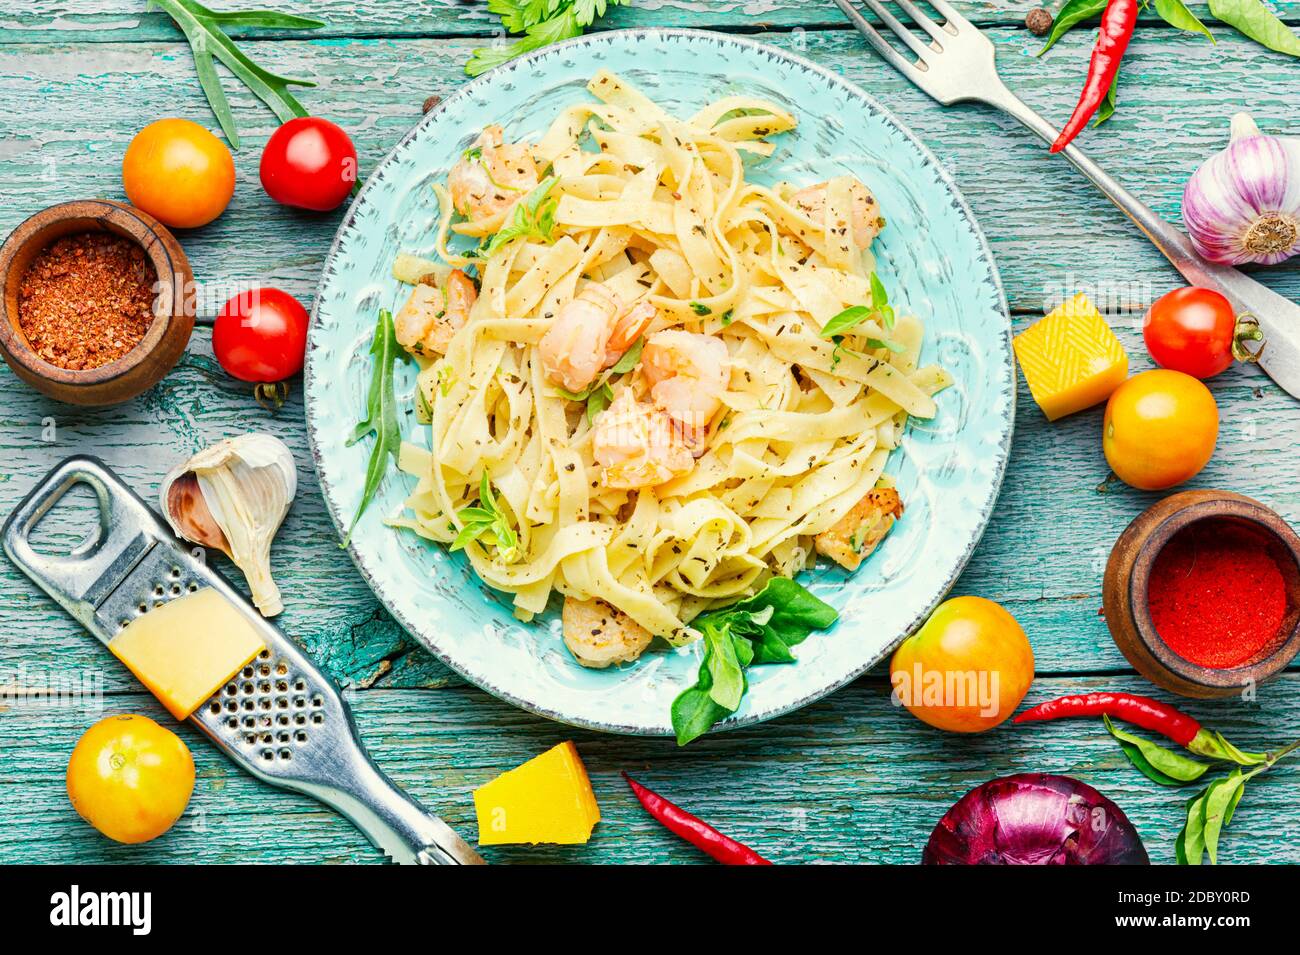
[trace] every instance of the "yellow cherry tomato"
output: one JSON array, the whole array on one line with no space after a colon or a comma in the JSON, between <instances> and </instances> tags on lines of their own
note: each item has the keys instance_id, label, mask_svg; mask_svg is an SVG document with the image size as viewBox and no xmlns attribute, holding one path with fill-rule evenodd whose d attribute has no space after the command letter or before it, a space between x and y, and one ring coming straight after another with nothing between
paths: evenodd
<instances>
[{"instance_id":1,"label":"yellow cherry tomato","mask_svg":"<svg viewBox=\"0 0 1300 955\"><path fill-rule=\"evenodd\" d=\"M1103 427L1103 448L1107 462L1118 477L1130 486L1144 490L1161 490L1183 483L1199 473L1210 459L1216 446L1219 423L1218 409L1212 394L1201 381L1181 372L1161 369L1143 372L1127 380L1111 395L1105 411Z\"/></svg>"},{"instance_id":2,"label":"yellow cherry tomato","mask_svg":"<svg viewBox=\"0 0 1300 955\"><path fill-rule=\"evenodd\" d=\"M1034 677L1034 656L1029 641L1016 619L999 604L981 597L965 596L945 600L915 634L904 641L894 653L889 670L895 698L926 724L951 732L976 733L991 729L1007 719L1022 701Z\"/></svg>"},{"instance_id":3,"label":"yellow cherry tomato","mask_svg":"<svg viewBox=\"0 0 1300 955\"><path fill-rule=\"evenodd\" d=\"M235 188L235 165L229 149L209 131L189 120L171 118L157 121L147 126L134 137L124 156L122 171L124 188L130 203L168 225L180 228L193 228L207 224L219 216L229 204Z\"/></svg>"},{"instance_id":4,"label":"yellow cherry tomato","mask_svg":"<svg viewBox=\"0 0 1300 955\"><path fill-rule=\"evenodd\" d=\"M73 806L84 819L108 838L127 844L143 843L164 834L180 817L188 804L195 782L195 767L189 750L177 735L145 716L121 715L106 717L88 729L74 749L67 769L67 790Z\"/></svg>"}]
</instances>

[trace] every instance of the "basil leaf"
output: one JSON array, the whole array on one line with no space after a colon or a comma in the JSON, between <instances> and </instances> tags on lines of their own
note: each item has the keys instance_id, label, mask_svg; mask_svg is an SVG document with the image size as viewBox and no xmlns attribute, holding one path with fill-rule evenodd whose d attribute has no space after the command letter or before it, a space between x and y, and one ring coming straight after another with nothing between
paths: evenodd
<instances>
[{"instance_id":1,"label":"basil leaf","mask_svg":"<svg viewBox=\"0 0 1300 955\"><path fill-rule=\"evenodd\" d=\"M612 389L607 382L603 382L587 398L586 416L589 424L593 422L596 416L611 404L614 396Z\"/></svg>"},{"instance_id":2,"label":"basil leaf","mask_svg":"<svg viewBox=\"0 0 1300 955\"><path fill-rule=\"evenodd\" d=\"M874 313L871 308L859 305L850 307L839 313L828 320L819 333L822 338L827 339L846 333L870 317Z\"/></svg>"},{"instance_id":3,"label":"basil leaf","mask_svg":"<svg viewBox=\"0 0 1300 955\"><path fill-rule=\"evenodd\" d=\"M1037 55L1040 56L1047 52L1057 41L1076 25L1092 17L1101 15L1108 4L1108 0L1069 0L1056 15L1051 32L1044 46Z\"/></svg>"},{"instance_id":4,"label":"basil leaf","mask_svg":"<svg viewBox=\"0 0 1300 955\"><path fill-rule=\"evenodd\" d=\"M745 637L733 634L731 638L735 655L740 667L746 668L752 664L755 658L755 649L753 643Z\"/></svg>"},{"instance_id":5,"label":"basil leaf","mask_svg":"<svg viewBox=\"0 0 1300 955\"><path fill-rule=\"evenodd\" d=\"M341 546L346 548L358 521L373 499L386 473L388 458L397 461L401 440L394 384L394 360L410 362L411 358L399 345L396 339L392 314L381 309L370 349L374 359L371 383L368 390L366 416L355 428L346 443L351 446L372 432L377 438L369 458L361 501Z\"/></svg>"},{"instance_id":6,"label":"basil leaf","mask_svg":"<svg viewBox=\"0 0 1300 955\"><path fill-rule=\"evenodd\" d=\"M709 648L707 662L711 683L710 696L716 704L732 713L739 707L744 689L744 679L742 669L736 654L733 637L725 630L707 626L703 632L703 638Z\"/></svg>"},{"instance_id":7,"label":"basil leaf","mask_svg":"<svg viewBox=\"0 0 1300 955\"><path fill-rule=\"evenodd\" d=\"M1208 38L1214 43L1214 38L1204 23L1189 10L1182 0L1154 0L1154 6L1157 13L1167 24L1183 31L1202 34Z\"/></svg>"},{"instance_id":8,"label":"basil leaf","mask_svg":"<svg viewBox=\"0 0 1300 955\"><path fill-rule=\"evenodd\" d=\"M1293 32L1259 0L1209 0L1209 8L1212 15L1253 40L1275 51L1300 57L1300 38Z\"/></svg>"},{"instance_id":9,"label":"basil leaf","mask_svg":"<svg viewBox=\"0 0 1300 955\"><path fill-rule=\"evenodd\" d=\"M624 374L633 370L639 361L644 345L644 338L640 337L634 342L611 369L613 374Z\"/></svg>"},{"instance_id":10,"label":"basil leaf","mask_svg":"<svg viewBox=\"0 0 1300 955\"><path fill-rule=\"evenodd\" d=\"M885 319L885 328L892 328L894 324L894 313L890 307L887 292L882 282L874 270L870 276L870 287L872 298L872 308L882 314Z\"/></svg>"},{"instance_id":11,"label":"basil leaf","mask_svg":"<svg viewBox=\"0 0 1300 955\"><path fill-rule=\"evenodd\" d=\"M1109 733L1117 740L1136 767L1155 781L1165 785L1182 785L1197 780L1210 768L1210 764L1198 761L1115 727L1109 716L1103 716L1104 723ZM1137 751L1141 763L1130 751L1130 747ZM1156 772L1158 776L1148 772L1147 767Z\"/></svg>"},{"instance_id":12,"label":"basil leaf","mask_svg":"<svg viewBox=\"0 0 1300 955\"><path fill-rule=\"evenodd\" d=\"M866 345L868 349L887 349L895 353L901 353L906 351L905 347L891 340L884 339L866 338Z\"/></svg>"},{"instance_id":13,"label":"basil leaf","mask_svg":"<svg viewBox=\"0 0 1300 955\"><path fill-rule=\"evenodd\" d=\"M698 301L691 301L689 306L695 314L702 317L712 314L711 308Z\"/></svg>"},{"instance_id":14,"label":"basil leaf","mask_svg":"<svg viewBox=\"0 0 1300 955\"><path fill-rule=\"evenodd\" d=\"M709 674L710 644L706 642L696 684L678 695L671 706L671 718L678 745L683 746L707 733L714 724L730 714L710 697L711 679Z\"/></svg>"},{"instance_id":15,"label":"basil leaf","mask_svg":"<svg viewBox=\"0 0 1300 955\"><path fill-rule=\"evenodd\" d=\"M1220 834L1225 821L1225 815L1229 804L1235 805L1245 781L1239 768L1235 768L1230 775L1211 784L1205 798L1205 811L1204 840L1211 864L1217 864L1217 850Z\"/></svg>"},{"instance_id":16,"label":"basil leaf","mask_svg":"<svg viewBox=\"0 0 1300 955\"><path fill-rule=\"evenodd\" d=\"M734 612L752 613L771 607L772 615L763 626L780 637L787 646L793 646L803 641L811 631L824 629L832 625L839 617L836 611L792 579L778 576L771 578L761 592L728 608Z\"/></svg>"}]
</instances>

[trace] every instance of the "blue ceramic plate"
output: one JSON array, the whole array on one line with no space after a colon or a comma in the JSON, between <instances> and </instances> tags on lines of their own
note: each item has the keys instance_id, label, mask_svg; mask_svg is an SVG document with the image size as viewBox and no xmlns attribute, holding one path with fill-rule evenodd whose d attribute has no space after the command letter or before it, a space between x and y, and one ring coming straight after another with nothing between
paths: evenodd
<instances>
[{"instance_id":1,"label":"blue ceramic plate","mask_svg":"<svg viewBox=\"0 0 1300 955\"><path fill-rule=\"evenodd\" d=\"M858 176L875 192L889 225L874 246L890 299L926 320L925 362L941 362L958 384L941 394L935 420L915 423L889 465L907 506L906 516L855 576L820 565L803 582L842 613L837 626L800 644L797 664L753 668L749 693L727 727L768 719L816 700L871 668L923 620L954 583L986 527L1004 474L1013 431L1014 373L1006 302L989 248L958 190L934 156L886 109L845 80L799 57L738 37L682 30L641 30L600 34L560 44L500 68L449 97L402 140L370 177L347 217L326 262L308 339L306 417L323 493L336 527L345 529L360 501L371 441L347 448L344 441L361 414L372 362L367 352L378 308L398 309L406 292L389 274L397 252L431 253L438 210L430 184L443 178L485 123L501 123L509 139L535 139L563 106L588 98L584 83L602 66L624 76L668 110L684 117L712 99L739 93L771 99L799 116L799 129L776 138L776 154L751 165L752 178L811 183L845 173ZM394 471L357 527L349 549L357 567L390 612L437 657L475 685L530 711L565 722L618 733L670 734L669 704L697 671L699 646L650 654L624 667L595 672L576 665L562 643L555 611L526 626L512 618L508 600L477 581L463 557L383 524L384 517L398 513L413 480ZM413 366L398 366L398 397L408 409L415 379ZM403 435L427 447L428 430L403 414Z\"/></svg>"}]
</instances>

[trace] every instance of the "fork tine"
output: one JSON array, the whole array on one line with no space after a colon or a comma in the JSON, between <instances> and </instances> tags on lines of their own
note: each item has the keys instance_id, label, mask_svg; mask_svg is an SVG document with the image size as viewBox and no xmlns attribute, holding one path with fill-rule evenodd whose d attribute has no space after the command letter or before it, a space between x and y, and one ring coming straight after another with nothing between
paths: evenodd
<instances>
[{"instance_id":1,"label":"fork tine","mask_svg":"<svg viewBox=\"0 0 1300 955\"><path fill-rule=\"evenodd\" d=\"M863 0L867 5L896 36L924 62L928 55L933 55L936 51L929 49L917 39L910 29L900 21L878 0Z\"/></svg>"},{"instance_id":2,"label":"fork tine","mask_svg":"<svg viewBox=\"0 0 1300 955\"><path fill-rule=\"evenodd\" d=\"M914 3L909 0L895 0L899 7L920 27L934 39L941 42L952 39L952 34L948 33Z\"/></svg>"},{"instance_id":3,"label":"fork tine","mask_svg":"<svg viewBox=\"0 0 1300 955\"><path fill-rule=\"evenodd\" d=\"M856 8L850 0L835 0L836 3L878 54L913 82L920 84L922 73L915 65L904 58L891 46L883 38Z\"/></svg>"},{"instance_id":4,"label":"fork tine","mask_svg":"<svg viewBox=\"0 0 1300 955\"><path fill-rule=\"evenodd\" d=\"M943 16L948 24L952 25L955 29L974 28L972 23L960 14L953 5L945 0L927 0L930 4L939 14Z\"/></svg>"}]
</instances>

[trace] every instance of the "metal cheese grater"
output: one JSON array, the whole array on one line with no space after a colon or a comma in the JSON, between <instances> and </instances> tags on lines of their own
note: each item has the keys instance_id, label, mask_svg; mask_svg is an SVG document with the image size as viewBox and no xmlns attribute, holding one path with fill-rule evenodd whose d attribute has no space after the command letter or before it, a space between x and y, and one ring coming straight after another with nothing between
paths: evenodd
<instances>
[{"instance_id":1,"label":"metal cheese grater","mask_svg":"<svg viewBox=\"0 0 1300 955\"><path fill-rule=\"evenodd\" d=\"M310 795L344 815L394 861L407 864L482 864L483 860L440 819L426 811L377 768L359 741L349 709L334 685L292 641L258 614L219 573L203 564L107 466L91 456L74 456L59 464L28 494L3 526L3 547L10 559L104 644L136 617L201 587L213 587L240 609L259 632L266 649L189 718L228 756L255 777L276 786ZM37 555L29 539L34 526L79 482L91 487L99 503L99 530L65 557Z\"/></svg>"}]
</instances>

